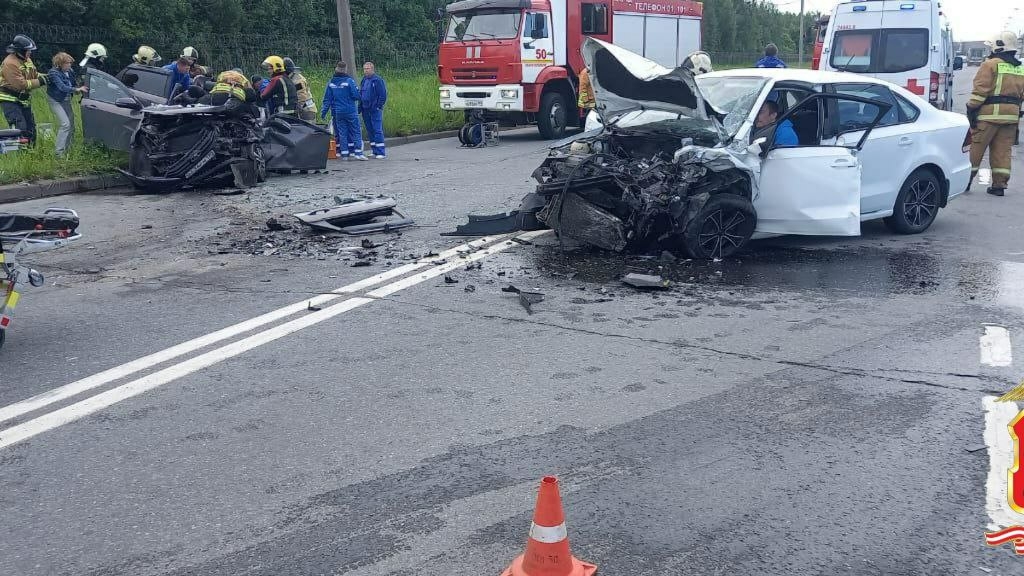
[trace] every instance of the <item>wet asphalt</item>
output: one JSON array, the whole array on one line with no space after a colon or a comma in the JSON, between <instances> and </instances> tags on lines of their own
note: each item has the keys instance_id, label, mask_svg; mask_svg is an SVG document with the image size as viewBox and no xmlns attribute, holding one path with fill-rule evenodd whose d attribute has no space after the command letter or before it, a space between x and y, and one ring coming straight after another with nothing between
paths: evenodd
<instances>
[{"instance_id":1,"label":"wet asphalt","mask_svg":"<svg viewBox=\"0 0 1024 576\"><path fill-rule=\"evenodd\" d=\"M1003 393L1021 380L1020 364L994 369L979 365L978 339L986 322L1006 326L1017 349L1024 331L1024 179L1018 177L1004 198L989 197L981 187L949 204L926 234L904 238L868 223L858 239L783 238L753 243L742 255L722 262L669 261L565 247L548 234L481 259L481 267L432 278L0 450L0 575L141 575L329 574L402 576L499 573L524 545L539 477L559 475L573 552L608 575L727 574L1020 574L1022 563L1010 550L985 547L987 454L984 450L982 396ZM467 240L439 236L472 214L514 209L547 148L532 131L508 132L499 147L466 151L450 140L394 147L387 162L332 163L330 174L281 177L244 196L95 194L13 205L31 210L59 203L80 211L86 238L72 248L31 257L48 278L46 287L26 290L0 358L0 408L217 330L444 250ZM366 192L391 194L420 227L371 238L380 247L356 251L361 239L319 239L305 231L265 231L265 219L331 202L332 196ZM211 350L216 344L0 424L3 430ZM627 272L658 273L674 282L667 292L640 292L618 281ZM502 286L544 293L529 313ZM966 100L970 75L960 75L957 102Z\"/></svg>"}]
</instances>

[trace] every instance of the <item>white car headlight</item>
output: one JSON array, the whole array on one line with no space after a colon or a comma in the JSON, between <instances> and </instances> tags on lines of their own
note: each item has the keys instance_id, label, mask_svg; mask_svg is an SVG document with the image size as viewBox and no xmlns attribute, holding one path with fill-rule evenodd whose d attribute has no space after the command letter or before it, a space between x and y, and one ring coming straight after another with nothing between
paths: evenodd
<instances>
[{"instance_id":1,"label":"white car headlight","mask_svg":"<svg viewBox=\"0 0 1024 576\"><path fill-rule=\"evenodd\" d=\"M501 92L501 97L504 99L513 99L517 98L519 93L518 89L502 89Z\"/></svg>"},{"instance_id":2,"label":"white car headlight","mask_svg":"<svg viewBox=\"0 0 1024 576\"><path fill-rule=\"evenodd\" d=\"M443 99L449 99L450 97L450 90L446 89L441 89L440 92L440 98Z\"/></svg>"}]
</instances>

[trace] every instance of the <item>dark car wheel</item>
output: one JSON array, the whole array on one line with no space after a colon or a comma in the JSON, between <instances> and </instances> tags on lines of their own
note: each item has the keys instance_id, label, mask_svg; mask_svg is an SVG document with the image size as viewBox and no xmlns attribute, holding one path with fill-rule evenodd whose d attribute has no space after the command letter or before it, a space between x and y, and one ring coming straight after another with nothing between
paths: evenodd
<instances>
[{"instance_id":1,"label":"dark car wheel","mask_svg":"<svg viewBox=\"0 0 1024 576\"><path fill-rule=\"evenodd\" d=\"M756 226L756 212L750 201L738 195L724 193L711 196L685 230L683 237L684 246L689 255L697 259L727 258L743 248L752 235Z\"/></svg>"},{"instance_id":2,"label":"dark car wheel","mask_svg":"<svg viewBox=\"0 0 1024 576\"><path fill-rule=\"evenodd\" d=\"M557 139L563 137L566 129L566 124L569 110L565 102L564 96L558 92L549 92L543 96L537 118L539 131L542 137L546 139Z\"/></svg>"},{"instance_id":3,"label":"dark car wheel","mask_svg":"<svg viewBox=\"0 0 1024 576\"><path fill-rule=\"evenodd\" d=\"M937 214L941 197L941 187L938 179L931 170L919 169L910 175L902 187L895 203L893 215L884 219L885 224L894 232L902 234L916 234L925 231L933 222Z\"/></svg>"}]
</instances>

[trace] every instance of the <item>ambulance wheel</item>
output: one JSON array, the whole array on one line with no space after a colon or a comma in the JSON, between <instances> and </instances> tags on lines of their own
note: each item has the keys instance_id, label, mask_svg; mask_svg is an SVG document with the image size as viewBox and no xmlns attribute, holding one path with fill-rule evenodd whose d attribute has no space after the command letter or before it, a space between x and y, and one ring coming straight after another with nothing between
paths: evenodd
<instances>
[{"instance_id":1,"label":"ambulance wheel","mask_svg":"<svg viewBox=\"0 0 1024 576\"><path fill-rule=\"evenodd\" d=\"M568 110L564 97L560 92L554 91L546 93L542 98L540 109L538 116L538 126L541 136L546 139L557 139L563 137L566 129Z\"/></svg>"}]
</instances>

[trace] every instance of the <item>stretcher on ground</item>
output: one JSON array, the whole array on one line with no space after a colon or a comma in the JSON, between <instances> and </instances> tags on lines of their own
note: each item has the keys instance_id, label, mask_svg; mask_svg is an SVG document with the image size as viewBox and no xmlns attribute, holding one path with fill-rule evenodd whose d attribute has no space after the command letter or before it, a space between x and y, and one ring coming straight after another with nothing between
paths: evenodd
<instances>
[{"instance_id":1,"label":"stretcher on ground","mask_svg":"<svg viewBox=\"0 0 1024 576\"><path fill-rule=\"evenodd\" d=\"M63 247L81 238L81 234L77 231L80 221L76 211L63 208L49 208L40 215L14 214L0 212L0 348L5 340L6 330L10 327L13 312L20 298L19 286L27 281L31 286L38 287L43 285L45 279L41 273L22 264L19 260L23 255L47 251Z\"/></svg>"}]
</instances>

